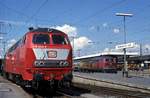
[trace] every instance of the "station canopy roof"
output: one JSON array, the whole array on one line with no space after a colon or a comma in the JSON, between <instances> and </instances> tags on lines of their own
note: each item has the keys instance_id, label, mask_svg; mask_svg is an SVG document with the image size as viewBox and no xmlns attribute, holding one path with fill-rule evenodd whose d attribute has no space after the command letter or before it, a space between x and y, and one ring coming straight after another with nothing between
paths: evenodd
<instances>
[{"instance_id":1,"label":"station canopy roof","mask_svg":"<svg viewBox=\"0 0 150 98\"><path fill-rule=\"evenodd\" d=\"M74 60L83 59L95 57L104 56L123 56L124 54L124 52L103 52L99 53L88 55L77 57L74 58ZM126 55L129 56L139 56L138 52L126 52Z\"/></svg>"},{"instance_id":2,"label":"station canopy roof","mask_svg":"<svg viewBox=\"0 0 150 98\"><path fill-rule=\"evenodd\" d=\"M0 55L0 59L3 59L2 55L1 57Z\"/></svg>"}]
</instances>

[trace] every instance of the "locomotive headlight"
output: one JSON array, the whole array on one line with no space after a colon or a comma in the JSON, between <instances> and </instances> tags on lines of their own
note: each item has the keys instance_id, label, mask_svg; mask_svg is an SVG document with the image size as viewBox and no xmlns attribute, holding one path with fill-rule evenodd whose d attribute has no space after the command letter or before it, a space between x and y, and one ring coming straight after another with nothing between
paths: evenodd
<instances>
[{"instance_id":1,"label":"locomotive headlight","mask_svg":"<svg viewBox=\"0 0 150 98\"><path fill-rule=\"evenodd\" d=\"M59 65L62 66L69 66L69 63L66 61L60 61Z\"/></svg>"},{"instance_id":2,"label":"locomotive headlight","mask_svg":"<svg viewBox=\"0 0 150 98\"><path fill-rule=\"evenodd\" d=\"M40 65L44 65L44 61L40 61Z\"/></svg>"},{"instance_id":3,"label":"locomotive headlight","mask_svg":"<svg viewBox=\"0 0 150 98\"><path fill-rule=\"evenodd\" d=\"M69 66L69 63L66 61L65 60L63 65L65 66Z\"/></svg>"},{"instance_id":4,"label":"locomotive headlight","mask_svg":"<svg viewBox=\"0 0 150 98\"><path fill-rule=\"evenodd\" d=\"M35 66L39 66L40 64L40 62L39 61L35 61L34 64Z\"/></svg>"},{"instance_id":5,"label":"locomotive headlight","mask_svg":"<svg viewBox=\"0 0 150 98\"><path fill-rule=\"evenodd\" d=\"M60 61L59 65L62 66L63 66L64 62L65 61Z\"/></svg>"},{"instance_id":6,"label":"locomotive headlight","mask_svg":"<svg viewBox=\"0 0 150 98\"><path fill-rule=\"evenodd\" d=\"M35 66L39 66L39 67L44 65L45 64L44 61L35 61L34 64Z\"/></svg>"}]
</instances>

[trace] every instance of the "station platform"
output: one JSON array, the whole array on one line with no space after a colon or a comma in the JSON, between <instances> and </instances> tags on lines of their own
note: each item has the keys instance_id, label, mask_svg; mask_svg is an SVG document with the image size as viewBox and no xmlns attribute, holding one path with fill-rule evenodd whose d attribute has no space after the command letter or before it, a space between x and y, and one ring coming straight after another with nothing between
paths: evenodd
<instances>
[{"instance_id":1,"label":"station platform","mask_svg":"<svg viewBox=\"0 0 150 98\"><path fill-rule=\"evenodd\" d=\"M33 98L28 94L19 86L15 84L10 82L11 81L6 80L2 77L0 75L0 98Z\"/></svg>"},{"instance_id":2,"label":"station platform","mask_svg":"<svg viewBox=\"0 0 150 98\"><path fill-rule=\"evenodd\" d=\"M150 94L150 77L147 77L137 76L137 74L131 73L133 74L129 74L129 78L125 77L122 76L122 72L121 71L116 74L114 73L91 73L75 72L73 73L74 77L73 82L76 83L90 84L91 85L100 86L114 88L118 89L131 90L136 91L145 92Z\"/></svg>"}]
</instances>

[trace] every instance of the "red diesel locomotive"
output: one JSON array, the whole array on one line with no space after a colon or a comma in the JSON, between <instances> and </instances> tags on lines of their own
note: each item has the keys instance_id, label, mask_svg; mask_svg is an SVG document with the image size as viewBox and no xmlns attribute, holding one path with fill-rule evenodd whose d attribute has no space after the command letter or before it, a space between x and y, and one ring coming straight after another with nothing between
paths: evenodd
<instances>
[{"instance_id":1,"label":"red diesel locomotive","mask_svg":"<svg viewBox=\"0 0 150 98\"><path fill-rule=\"evenodd\" d=\"M115 58L111 56L104 56L100 55L98 56L91 56L87 57L89 56L85 57L78 57L74 59L74 71L90 72L106 72L117 73L116 58Z\"/></svg>"},{"instance_id":2,"label":"red diesel locomotive","mask_svg":"<svg viewBox=\"0 0 150 98\"><path fill-rule=\"evenodd\" d=\"M22 85L27 86L38 87L41 82L43 83L53 84L58 85L58 83L67 82L67 84L71 82L72 78L72 48L67 35L59 30L47 28L42 28L32 29L30 27L30 31L27 33L17 42L9 49L8 50L5 56L5 60L3 68L4 76L9 79L21 84Z\"/></svg>"}]
</instances>

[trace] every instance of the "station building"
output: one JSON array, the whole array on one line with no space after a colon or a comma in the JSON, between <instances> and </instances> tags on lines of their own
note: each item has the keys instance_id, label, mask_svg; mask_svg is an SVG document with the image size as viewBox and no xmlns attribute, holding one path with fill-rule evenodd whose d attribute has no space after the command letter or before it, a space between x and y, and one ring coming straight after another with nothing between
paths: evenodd
<instances>
[{"instance_id":1,"label":"station building","mask_svg":"<svg viewBox=\"0 0 150 98\"><path fill-rule=\"evenodd\" d=\"M128 58L128 63L129 61L130 65L136 65L136 67L141 67L141 64L144 64L143 68L144 67L146 69L150 69L150 55L143 55L139 56L140 55Z\"/></svg>"}]
</instances>

